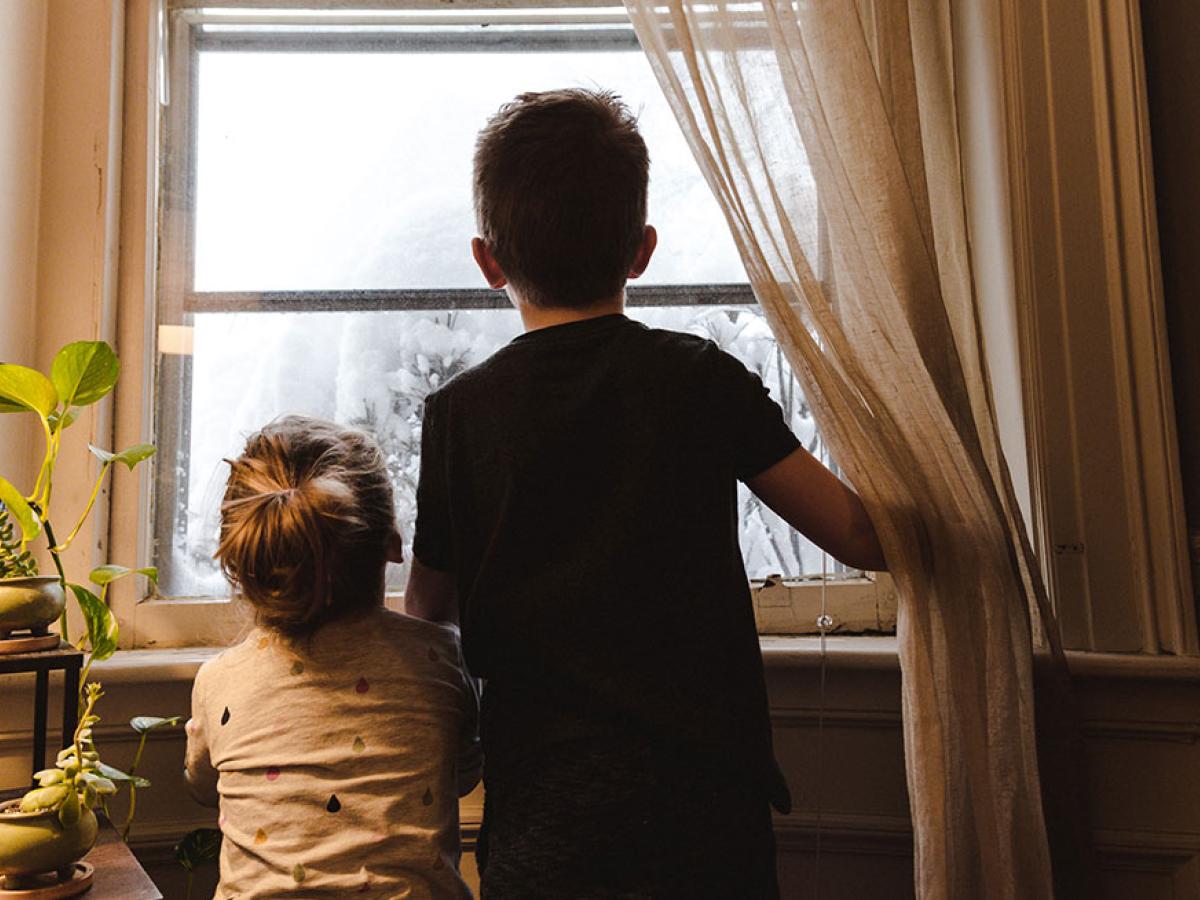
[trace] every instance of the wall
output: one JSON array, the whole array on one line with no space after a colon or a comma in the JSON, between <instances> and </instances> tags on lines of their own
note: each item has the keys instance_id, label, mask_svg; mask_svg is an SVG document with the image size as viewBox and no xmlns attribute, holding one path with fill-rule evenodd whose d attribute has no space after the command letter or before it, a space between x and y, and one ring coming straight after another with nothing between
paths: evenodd
<instances>
[{"instance_id":1,"label":"wall","mask_svg":"<svg viewBox=\"0 0 1200 900\"><path fill-rule=\"evenodd\" d=\"M824 900L901 900L912 895L912 841L903 763L899 670L891 638L831 638L823 693L817 639L763 638L777 753L793 793L794 812L776 820L782 897L818 897ZM1200 660L1074 654L1071 661L1082 717L1086 774L1103 900L1193 900L1200 895L1200 780L1190 776L1200 768ZM205 651L142 651L97 668L107 693L97 742L113 765L127 766L136 748L135 735L124 723L135 715L177 715L189 711L191 677ZM179 731L157 733L148 745L142 770L155 784L140 795L133 847L168 897L182 897L182 874L171 855L175 839L192 828L213 824L213 813L193 803L182 786L183 734ZM31 701L31 684L9 677L0 692L0 788L19 785L28 770L27 710ZM481 808L478 795L463 803L463 825L477 827ZM468 852L463 863L470 876L473 861Z\"/></svg>"},{"instance_id":2,"label":"wall","mask_svg":"<svg viewBox=\"0 0 1200 900\"><path fill-rule=\"evenodd\" d=\"M118 186L113 160L120 157L120 134L111 127L120 105L111 78L122 9L145 10L146 3L3 0L0 4L0 324L0 354L29 351L34 332L33 307L18 300L33 295L35 248L41 258L36 278L42 365L51 348L63 340L106 334L111 325L104 315L112 282L113 200ZM890 900L912 895L911 837L904 780L898 669L886 639L861 644L835 641L823 695L812 641L765 640L778 751L796 800L796 811L777 821L783 896L819 896ZM1190 774L1200 770L1200 669L1187 661L1098 658L1075 657L1084 718L1087 776L1106 898L1194 898L1200 895L1200 785ZM98 672L109 691L99 741L117 765L127 764L136 745L124 722L133 715L185 713L196 656L159 656L153 666L146 655L131 654ZM180 834L213 818L184 795L179 776L183 737L177 732L156 736L148 751L146 771L157 784L143 795L134 845L170 897L181 896L170 847ZM24 775L30 688L27 680L7 679L0 685L0 786L17 785ZM65 313L65 298L86 296L94 313L81 318ZM970 164L987 171L995 165L985 145L973 145ZM106 426L97 418L79 430L103 442ZM1000 231L978 206L972 229ZM18 444L0 431L0 467ZM1008 290L1001 273L990 273L998 296ZM1160 179L1173 169L1156 159ZM36 177L39 157L47 171Z\"/></svg>"},{"instance_id":3,"label":"wall","mask_svg":"<svg viewBox=\"0 0 1200 900\"><path fill-rule=\"evenodd\" d=\"M1194 578L1192 583L1200 601L1200 305L1196 301L1200 280L1200 181L1195 174L1200 156L1200 60L1195 52L1200 43L1200 4L1143 0L1141 5L1158 223L1180 454Z\"/></svg>"},{"instance_id":4,"label":"wall","mask_svg":"<svg viewBox=\"0 0 1200 900\"><path fill-rule=\"evenodd\" d=\"M43 119L41 103L45 52L46 12L43 0L8 0L0 5L0 130L0 362L27 364L33 363L35 327L34 310L36 275L41 142ZM33 478L30 443L36 436L32 422L17 416L0 416L0 473L21 486Z\"/></svg>"}]
</instances>

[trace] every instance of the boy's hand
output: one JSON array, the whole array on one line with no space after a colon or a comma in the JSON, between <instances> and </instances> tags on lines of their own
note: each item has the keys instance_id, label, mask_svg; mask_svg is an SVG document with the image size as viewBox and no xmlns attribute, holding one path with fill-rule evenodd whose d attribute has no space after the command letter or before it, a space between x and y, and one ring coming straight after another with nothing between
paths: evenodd
<instances>
[{"instance_id":1,"label":"boy's hand","mask_svg":"<svg viewBox=\"0 0 1200 900\"><path fill-rule=\"evenodd\" d=\"M393 528L389 541L387 552L387 561L393 563L400 564L404 562L403 538L398 528Z\"/></svg>"},{"instance_id":2,"label":"boy's hand","mask_svg":"<svg viewBox=\"0 0 1200 900\"><path fill-rule=\"evenodd\" d=\"M885 571L886 564L875 529L858 495L801 447L746 483L753 492L787 522L837 559L850 567L871 571Z\"/></svg>"}]
</instances>

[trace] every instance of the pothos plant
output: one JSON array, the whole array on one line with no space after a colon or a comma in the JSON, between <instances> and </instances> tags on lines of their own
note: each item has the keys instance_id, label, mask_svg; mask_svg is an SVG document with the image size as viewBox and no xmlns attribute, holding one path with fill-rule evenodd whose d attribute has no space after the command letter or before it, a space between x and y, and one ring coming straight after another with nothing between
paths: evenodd
<instances>
[{"instance_id":1,"label":"pothos plant","mask_svg":"<svg viewBox=\"0 0 1200 900\"><path fill-rule=\"evenodd\" d=\"M65 610L59 622L61 638L86 653L80 682L78 726L70 746L61 751L54 767L37 773L38 787L26 794L21 803L22 811L57 810L64 825L78 818L80 809L103 805L120 784L128 785L130 796L123 836L127 837L136 806L136 792L150 783L135 774L150 731L178 725L182 718L136 717L130 724L142 737L128 774L101 762L93 740L93 729L99 718L94 709L103 694L101 686L88 680L93 663L109 658L118 648L119 624L109 605L109 588L119 579L138 574L157 584L157 573L154 567L132 568L108 563L90 571L87 586L69 580L62 558L87 522L112 467L122 465L131 471L155 453L155 447L141 442L116 453L88 444L101 465L88 499L67 535L60 541L51 520L54 479L64 432L75 423L81 410L112 393L120 373L120 362L111 347L103 341L83 341L65 345L54 358L49 375L16 364L0 364L0 413L31 413L38 418L44 438L44 452L32 490L26 493L0 475L0 578L37 576L39 569L31 548L41 538L64 590L74 596L84 620L84 632L71 642Z\"/></svg>"},{"instance_id":2,"label":"pothos plant","mask_svg":"<svg viewBox=\"0 0 1200 900\"><path fill-rule=\"evenodd\" d=\"M88 663L108 657L116 648L117 622L106 602L107 587L118 579L137 572L156 582L157 572L152 568L133 569L109 564L93 570L88 580L100 589L99 596L88 587L69 581L63 566L63 555L80 533L90 515L112 466L121 464L132 470L156 451L151 444L140 443L115 453L89 444L89 449L100 461L100 468L87 502L64 539L58 539L51 519L54 478L64 432L74 424L83 408L94 404L113 391L120 373L120 362L111 347L103 341L82 341L65 345L53 359L49 376L29 367L13 364L0 364L0 413L32 413L39 422L44 438L44 452L32 490L26 494L0 474L0 501L21 532L19 543L6 542L5 559L19 566L15 574L30 574L35 562L28 548L41 537L64 589L76 597L87 628L77 645L89 651ZM70 641L65 610L59 624L63 639Z\"/></svg>"}]
</instances>

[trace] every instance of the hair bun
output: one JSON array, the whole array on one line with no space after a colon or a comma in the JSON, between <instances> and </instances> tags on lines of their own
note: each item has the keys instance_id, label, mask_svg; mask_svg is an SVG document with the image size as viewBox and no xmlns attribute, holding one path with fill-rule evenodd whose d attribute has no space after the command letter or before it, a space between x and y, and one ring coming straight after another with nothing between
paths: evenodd
<instances>
[{"instance_id":1,"label":"hair bun","mask_svg":"<svg viewBox=\"0 0 1200 900\"><path fill-rule=\"evenodd\" d=\"M314 419L290 417L268 426L248 440L244 454L230 463L231 471L221 511L221 536L216 556L227 576L253 604L262 623L292 637L307 633L331 617L380 600L387 546L394 523L391 483L378 446L365 434Z\"/></svg>"}]
</instances>

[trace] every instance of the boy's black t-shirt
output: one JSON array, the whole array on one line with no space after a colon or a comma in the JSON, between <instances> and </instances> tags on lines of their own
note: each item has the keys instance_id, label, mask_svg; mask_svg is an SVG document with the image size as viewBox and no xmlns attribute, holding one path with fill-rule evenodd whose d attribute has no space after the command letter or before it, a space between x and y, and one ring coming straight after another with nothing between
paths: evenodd
<instances>
[{"instance_id":1,"label":"boy's black t-shirt","mask_svg":"<svg viewBox=\"0 0 1200 900\"><path fill-rule=\"evenodd\" d=\"M738 538L736 485L770 467L800 446L758 377L710 341L687 334L648 328L621 315L610 315L527 332L427 397L414 553L427 566L457 575L465 658L474 675L485 679L482 726L489 775L499 775L576 740L629 742L725 767L760 784L780 806L787 800L773 759L762 661Z\"/></svg>"}]
</instances>

